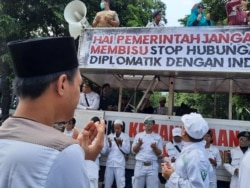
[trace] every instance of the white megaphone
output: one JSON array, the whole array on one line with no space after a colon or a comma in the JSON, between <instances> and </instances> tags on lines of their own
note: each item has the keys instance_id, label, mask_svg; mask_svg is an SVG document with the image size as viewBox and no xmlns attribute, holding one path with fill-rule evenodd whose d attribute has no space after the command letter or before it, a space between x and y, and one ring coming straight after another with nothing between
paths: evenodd
<instances>
[{"instance_id":1,"label":"white megaphone","mask_svg":"<svg viewBox=\"0 0 250 188\"><path fill-rule=\"evenodd\" d=\"M67 22L68 22L69 26L69 31L70 35L76 39L81 33L82 29L90 26L86 18L87 10L87 9L84 3L79 0L76 0L72 1L68 4L67 5L64 10L64 17Z\"/></svg>"}]
</instances>

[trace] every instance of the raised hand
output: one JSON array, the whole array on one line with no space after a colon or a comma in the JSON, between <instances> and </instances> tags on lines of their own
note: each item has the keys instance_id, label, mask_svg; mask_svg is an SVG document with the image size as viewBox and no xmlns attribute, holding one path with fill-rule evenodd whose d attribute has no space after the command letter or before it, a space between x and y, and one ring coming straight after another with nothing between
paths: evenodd
<instances>
[{"instance_id":1,"label":"raised hand","mask_svg":"<svg viewBox=\"0 0 250 188\"><path fill-rule=\"evenodd\" d=\"M103 120L100 121L102 122L96 122L90 121L82 130L78 136L77 140L78 140L80 146L81 146L85 153L85 159L87 160L91 160L95 161L97 157L102 149L104 144L104 139L105 125L105 121ZM95 139L95 142L92 141Z\"/></svg>"}]
</instances>

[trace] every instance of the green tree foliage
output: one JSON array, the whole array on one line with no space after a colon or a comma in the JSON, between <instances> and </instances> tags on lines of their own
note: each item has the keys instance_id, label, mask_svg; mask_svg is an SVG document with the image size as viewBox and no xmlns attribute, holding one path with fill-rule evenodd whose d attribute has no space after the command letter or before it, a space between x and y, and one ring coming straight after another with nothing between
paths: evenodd
<instances>
[{"instance_id":1,"label":"green tree foliage","mask_svg":"<svg viewBox=\"0 0 250 188\"><path fill-rule=\"evenodd\" d=\"M152 12L159 9L162 10L163 15L165 15L166 6L163 2L159 1L147 0L130 0L126 1L118 0L111 0L111 2L110 6L112 10L115 10L118 14L120 21L120 27L141 27L145 26L148 22L152 20ZM95 16L96 12L100 11L99 3L100 5L100 0L94 0L90 1L84 2L85 3L88 10L87 18L90 23L92 23ZM164 19L166 23L166 19L164 18Z\"/></svg>"},{"instance_id":2,"label":"green tree foliage","mask_svg":"<svg viewBox=\"0 0 250 188\"><path fill-rule=\"evenodd\" d=\"M241 95L234 95L233 98L233 107L234 111L233 115L233 119L244 120L250 120L250 98L249 94L243 94Z\"/></svg>"},{"instance_id":3,"label":"green tree foliage","mask_svg":"<svg viewBox=\"0 0 250 188\"><path fill-rule=\"evenodd\" d=\"M9 56L7 52L7 41L11 40L16 34L19 30L20 26L19 24L15 22L15 19L8 15L3 8L2 0L0 2L0 55L0 65L1 85L1 89L0 93L1 101L1 112L2 110L1 118L5 119L9 114L9 108L11 100L11 90L10 86L11 80L11 73L12 73L10 65L10 60Z\"/></svg>"},{"instance_id":4,"label":"green tree foliage","mask_svg":"<svg viewBox=\"0 0 250 188\"><path fill-rule=\"evenodd\" d=\"M226 5L227 0L202 0L201 2L205 4L206 5L206 9L204 9L204 13L206 14L209 13L211 14L211 18L213 21L215 26L216 25L226 25L227 23L227 18L225 5ZM179 21L181 25L186 26L186 25L189 15L185 15L185 17L178 20ZM193 7L190 7L190 14L191 12L191 8Z\"/></svg>"},{"instance_id":5,"label":"green tree foliage","mask_svg":"<svg viewBox=\"0 0 250 188\"><path fill-rule=\"evenodd\" d=\"M209 13L211 14L211 18L214 22L215 25L226 25L227 23L227 18L225 5L226 5L227 0L204 0L202 1L205 5L206 4L207 9L205 9L205 13Z\"/></svg>"},{"instance_id":6,"label":"green tree foliage","mask_svg":"<svg viewBox=\"0 0 250 188\"><path fill-rule=\"evenodd\" d=\"M69 36L68 24L65 20L63 15L66 5L72 1L70 0L20 0L16 1L12 0L0 0L0 43L0 63L1 67L0 74L2 78L2 105L1 105L4 115L8 115L10 100L10 87L12 70L9 63L10 59L7 52L7 42L12 40L25 39L44 36ZM130 27L145 26L152 17L152 10L161 9L164 15L166 8L164 3L160 1L146 0L130 0L126 1L118 0L111 0L111 9L116 11L118 13L121 23L121 27ZM93 0L89 1L83 1L87 8L87 18L90 24L91 24L95 16L96 12L100 11L100 0Z\"/></svg>"}]
</instances>

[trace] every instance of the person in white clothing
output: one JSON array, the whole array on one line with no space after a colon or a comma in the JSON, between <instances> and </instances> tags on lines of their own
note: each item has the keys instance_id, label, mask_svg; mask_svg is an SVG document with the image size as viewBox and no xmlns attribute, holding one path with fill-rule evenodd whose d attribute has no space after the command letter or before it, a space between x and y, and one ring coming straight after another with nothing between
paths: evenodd
<instances>
[{"instance_id":1,"label":"person in white clothing","mask_svg":"<svg viewBox=\"0 0 250 188\"><path fill-rule=\"evenodd\" d=\"M132 177L132 183L134 188L142 188L146 185L147 188L155 187L159 187L158 172L159 168L158 161L159 156L161 156L163 151L163 144L161 136L158 134L153 132L153 128L155 124L155 121L152 116L146 116L144 120L144 132L140 133L137 134L134 139L132 146L132 153L134 153L137 155L135 156L136 162L134 172L134 177Z\"/></svg>"},{"instance_id":2,"label":"person in white clothing","mask_svg":"<svg viewBox=\"0 0 250 188\"><path fill-rule=\"evenodd\" d=\"M249 150L248 145L249 132L247 131L243 131L239 133L237 137L238 137L239 141L239 146L236 147L231 149L230 152L230 158L229 163L224 163L224 166L227 171L231 174L230 188L237 188L239 187L238 183L239 179L239 169L240 163L245 153Z\"/></svg>"},{"instance_id":3,"label":"person in white clothing","mask_svg":"<svg viewBox=\"0 0 250 188\"><path fill-rule=\"evenodd\" d=\"M249 181L250 167L249 163L250 159L250 151L248 151L243 158L240 165L239 170L239 188L249 188ZM248 141L248 147L250 143L250 136L249 134Z\"/></svg>"},{"instance_id":4,"label":"person in white clothing","mask_svg":"<svg viewBox=\"0 0 250 188\"><path fill-rule=\"evenodd\" d=\"M176 126L173 130L172 128L172 133L173 139L172 141L167 143L165 147L168 157L167 157L163 160L166 161L168 160L172 162L170 163L174 163L180 154L182 149L184 145L184 142L182 141L181 128L177 127Z\"/></svg>"},{"instance_id":5,"label":"person in white clothing","mask_svg":"<svg viewBox=\"0 0 250 188\"><path fill-rule=\"evenodd\" d=\"M207 123L200 114L190 113L190 114L183 115L181 119L184 125L182 128L182 137L185 144L182 151L180 155L175 162L174 169L169 161L162 164L162 176L167 179L167 183L166 188L209 188L209 173L213 170L206 156L205 143L203 140L204 135L208 132L208 125Z\"/></svg>"},{"instance_id":6,"label":"person in white clothing","mask_svg":"<svg viewBox=\"0 0 250 188\"><path fill-rule=\"evenodd\" d=\"M126 166L125 155L126 155L130 153L130 141L129 137L126 133L122 132L122 129L124 125L124 121L118 119L114 121L114 133L112 133L108 135L108 139L107 152L108 154L106 162L106 167L104 180L105 188L111 188L113 183L115 177L115 179L117 188L124 188L125 186L125 164Z\"/></svg>"},{"instance_id":7,"label":"person in white clothing","mask_svg":"<svg viewBox=\"0 0 250 188\"><path fill-rule=\"evenodd\" d=\"M162 11L161 10L158 10L154 11L152 15L153 19L153 21L148 23L146 26L147 27L165 27L164 23L161 22L162 15Z\"/></svg>"},{"instance_id":8,"label":"person in white clothing","mask_svg":"<svg viewBox=\"0 0 250 188\"><path fill-rule=\"evenodd\" d=\"M155 108L154 113L154 114L167 115L168 113L168 108L165 106L166 102L166 98L165 97L161 97L159 100L159 106Z\"/></svg>"},{"instance_id":9,"label":"person in white clothing","mask_svg":"<svg viewBox=\"0 0 250 188\"><path fill-rule=\"evenodd\" d=\"M77 139L79 133L77 128L75 127L76 121L76 120L77 119L73 118L67 122L66 123L65 127L64 132L65 135L71 137L75 139Z\"/></svg>"},{"instance_id":10,"label":"person in white clothing","mask_svg":"<svg viewBox=\"0 0 250 188\"><path fill-rule=\"evenodd\" d=\"M212 145L213 141L212 136L212 132L213 131L209 130L204 137L204 139L206 142L205 148L207 152L208 155L207 156L213 168L213 170L209 175L210 179L209 188L217 188L217 179L216 170L222 163L221 156L219 152L218 148Z\"/></svg>"},{"instance_id":11,"label":"person in white clothing","mask_svg":"<svg viewBox=\"0 0 250 188\"><path fill-rule=\"evenodd\" d=\"M5 121L0 128L0 187L3 188L32 188L94 188L95 178L98 169L94 161L101 150L103 144L105 125L103 120L99 123L88 122L84 127L76 140L63 134L57 130L53 128L54 122L65 122L72 118L79 99L80 91L79 86L82 81L81 75L78 66L78 62L74 39L71 37L40 37L33 39L13 41L8 43L8 48L13 61L13 66L15 73L15 79L13 85L15 93L19 97L19 102L14 114ZM96 141L94 145L90 145L91 141L96 137Z\"/></svg>"},{"instance_id":12,"label":"person in white clothing","mask_svg":"<svg viewBox=\"0 0 250 188\"><path fill-rule=\"evenodd\" d=\"M100 98L99 94L93 91L92 90L92 84L89 82L85 81L82 85L82 91L80 95L79 102L77 106L77 109L92 110L98 110L99 108L100 102Z\"/></svg>"}]
</instances>

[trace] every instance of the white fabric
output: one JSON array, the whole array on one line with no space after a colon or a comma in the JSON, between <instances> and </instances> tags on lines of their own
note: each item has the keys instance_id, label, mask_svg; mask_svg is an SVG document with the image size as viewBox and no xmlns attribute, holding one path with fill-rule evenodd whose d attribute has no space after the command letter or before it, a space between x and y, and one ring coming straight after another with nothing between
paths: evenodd
<instances>
[{"instance_id":1,"label":"white fabric","mask_svg":"<svg viewBox=\"0 0 250 188\"><path fill-rule=\"evenodd\" d=\"M90 188L95 188L93 185L96 180L95 174L98 169L94 162L84 160L84 153L78 144L71 145L62 151L60 152L57 150L43 146L19 141L0 139L0 187L8 188L25 187L48 188L54 188L58 187L63 188L73 187ZM91 171L87 171L88 165L91 165Z\"/></svg>"},{"instance_id":2,"label":"white fabric","mask_svg":"<svg viewBox=\"0 0 250 188\"><path fill-rule=\"evenodd\" d=\"M204 142L200 142L196 143L185 143L185 145L180 155L176 161L175 164L175 170L172 174L167 182L166 188L209 188L209 174L212 170L212 168L206 156L206 150L205 152Z\"/></svg>"},{"instance_id":3,"label":"white fabric","mask_svg":"<svg viewBox=\"0 0 250 188\"><path fill-rule=\"evenodd\" d=\"M111 141L111 147L109 146L109 142L106 146L108 154L106 162L105 178L104 180L105 188L110 188L113 182L115 176L116 183L118 188L124 188L125 186L125 167L126 163L124 155L120 150L120 149L126 154L130 153L130 140L129 136L125 133L122 132L119 137L119 138L123 140L122 145L121 147L117 145L114 139L116 136L112 133L108 135L108 137Z\"/></svg>"},{"instance_id":4,"label":"white fabric","mask_svg":"<svg viewBox=\"0 0 250 188\"><path fill-rule=\"evenodd\" d=\"M175 146L177 146L182 152L182 150L184 146L184 142L181 141L180 143L177 143L173 141L174 142L168 142L165 147L166 151L168 155L169 156L164 159L166 162L166 160L171 161L172 157L173 158L177 159L179 156L181 152L179 152Z\"/></svg>"},{"instance_id":5,"label":"white fabric","mask_svg":"<svg viewBox=\"0 0 250 188\"><path fill-rule=\"evenodd\" d=\"M214 166L212 164L213 170L210 174L209 176L210 178L209 188L217 188L217 181L216 168L219 168L217 167L221 166L222 162L220 154L218 148L212 145L211 144L209 148L206 148L207 153L208 153L207 157L208 159L211 158L216 160L217 165L216 167Z\"/></svg>"},{"instance_id":6,"label":"white fabric","mask_svg":"<svg viewBox=\"0 0 250 188\"><path fill-rule=\"evenodd\" d=\"M65 128L64 133L65 135L69 137L72 137L74 132L74 130L73 129L69 131L68 132Z\"/></svg>"},{"instance_id":7,"label":"white fabric","mask_svg":"<svg viewBox=\"0 0 250 188\"><path fill-rule=\"evenodd\" d=\"M87 110L85 109L92 110L98 110L99 108L100 102L100 98L99 94L96 93L92 91L90 93L86 93L87 101L88 99L89 107L87 104L87 102L86 102L84 93L82 91L80 94L79 102L77 106L77 109L82 109Z\"/></svg>"},{"instance_id":8,"label":"white fabric","mask_svg":"<svg viewBox=\"0 0 250 188\"><path fill-rule=\"evenodd\" d=\"M158 174L159 165L157 161L153 161L151 166L145 166L142 161L139 161L137 160L135 165L133 181L133 188L144 188L145 186L149 188L157 188L159 187L159 183Z\"/></svg>"},{"instance_id":9,"label":"white fabric","mask_svg":"<svg viewBox=\"0 0 250 188\"><path fill-rule=\"evenodd\" d=\"M105 174L105 184L104 182L105 186L103 187L107 188L111 188L114 181L114 177L116 181L116 187L119 188L124 188L125 186L125 166L123 167L106 167Z\"/></svg>"},{"instance_id":10,"label":"white fabric","mask_svg":"<svg viewBox=\"0 0 250 188\"><path fill-rule=\"evenodd\" d=\"M156 143L157 148L161 150L161 152L163 148L163 144L161 136L155 133L154 132L150 134L146 134L146 132L141 132L143 133L138 133L135 137L132 146L132 148L137 144L139 139L141 139L143 143L140 148L139 152L135 154L137 155L135 156L136 162L136 164L134 172L134 176L133 180L134 188L139 188L144 187L145 183L147 188L148 187L158 187L159 183L158 176L158 156L156 155L151 147L151 143ZM148 166L144 166L144 162L151 162L152 164Z\"/></svg>"},{"instance_id":11,"label":"white fabric","mask_svg":"<svg viewBox=\"0 0 250 188\"><path fill-rule=\"evenodd\" d=\"M144 123L146 121L153 121L155 119L153 117L149 115L150 116L146 116L144 119Z\"/></svg>"},{"instance_id":12,"label":"white fabric","mask_svg":"<svg viewBox=\"0 0 250 188\"><path fill-rule=\"evenodd\" d=\"M123 121L118 119L114 121L114 125L117 124L121 125L122 127L123 125Z\"/></svg>"},{"instance_id":13,"label":"white fabric","mask_svg":"<svg viewBox=\"0 0 250 188\"><path fill-rule=\"evenodd\" d=\"M172 129L172 136L178 136L182 137L181 130L182 129L178 127L174 127L176 128Z\"/></svg>"},{"instance_id":14,"label":"white fabric","mask_svg":"<svg viewBox=\"0 0 250 188\"><path fill-rule=\"evenodd\" d=\"M161 107L159 106L155 108L154 113L155 114L163 115L167 115L168 113L168 108L166 107Z\"/></svg>"},{"instance_id":15,"label":"white fabric","mask_svg":"<svg viewBox=\"0 0 250 188\"><path fill-rule=\"evenodd\" d=\"M232 175L231 178L230 184L230 188L238 188L238 180L239 182L238 176L234 174L235 170L239 168L240 164L241 161L244 155L242 151L239 146L234 148L233 148L230 150L231 158L232 159L231 164L227 163L225 163L223 164L226 170Z\"/></svg>"},{"instance_id":16,"label":"white fabric","mask_svg":"<svg viewBox=\"0 0 250 188\"><path fill-rule=\"evenodd\" d=\"M150 22L145 26L150 28L155 27L165 27L165 24L164 23L160 21L158 25L153 21L154 22Z\"/></svg>"},{"instance_id":17,"label":"white fabric","mask_svg":"<svg viewBox=\"0 0 250 188\"><path fill-rule=\"evenodd\" d=\"M249 181L250 167L249 163L250 159L250 151L248 151L243 158L240 165L239 170L239 187L242 188L249 188Z\"/></svg>"},{"instance_id":18,"label":"white fabric","mask_svg":"<svg viewBox=\"0 0 250 188\"><path fill-rule=\"evenodd\" d=\"M136 155L135 159L141 161L156 161L158 160L158 156L156 156L156 155L151 147L152 142L153 143L156 143L158 149L162 150L163 148L163 144L162 139L160 135L156 133L146 134L145 131L140 133L137 133L135 137L132 145L132 149L138 142L139 138L142 140L143 144L142 144L140 149L138 153L136 153ZM132 153L134 153L133 150Z\"/></svg>"},{"instance_id":19,"label":"white fabric","mask_svg":"<svg viewBox=\"0 0 250 188\"><path fill-rule=\"evenodd\" d=\"M203 118L200 114L195 113L191 113L182 116L181 119L184 125L185 129L189 136L193 137L191 138L199 139L203 138L203 137L207 132L209 128L208 129L208 124Z\"/></svg>"}]
</instances>

